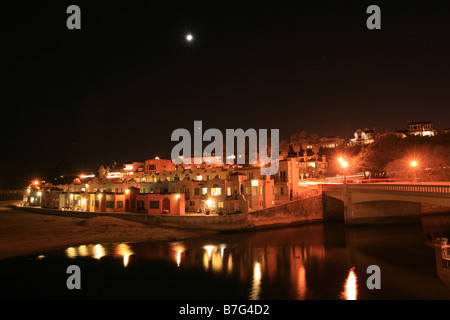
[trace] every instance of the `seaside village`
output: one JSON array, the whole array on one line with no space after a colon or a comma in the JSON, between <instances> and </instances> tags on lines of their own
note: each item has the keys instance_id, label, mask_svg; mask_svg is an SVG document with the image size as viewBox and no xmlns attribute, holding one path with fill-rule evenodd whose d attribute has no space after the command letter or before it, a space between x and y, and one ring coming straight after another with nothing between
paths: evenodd
<instances>
[{"instance_id":1,"label":"seaside village","mask_svg":"<svg viewBox=\"0 0 450 320\"><path fill-rule=\"evenodd\" d=\"M328 167L328 160L324 154L320 156L311 151L312 147L308 145L307 152L295 157L289 157L280 153L279 169L276 175L261 175L261 165L216 164L214 157L203 159L204 163L187 165L183 163L176 165L169 159L149 159L142 162L135 162L120 164L101 165L96 175L80 175L67 184L56 184L43 181L34 181L26 190L24 196L24 205L35 206L52 209L94 212L120 212L179 215L190 214L215 214L224 215L259 210L310 196L318 192L310 184L312 177L324 177ZM370 129L358 130L346 145L368 144L373 142L377 137L376 131ZM344 139L337 137L324 137L319 140L321 149L331 149L344 144ZM434 129L427 123L410 123L406 134L423 134Z\"/></svg>"},{"instance_id":2,"label":"seaside village","mask_svg":"<svg viewBox=\"0 0 450 320\"><path fill-rule=\"evenodd\" d=\"M260 175L261 165L220 165L208 160L199 165L175 165L171 159L149 159L144 162L136 162L124 164L101 165L96 175L82 175L69 184L57 185L36 181L25 191L25 200L28 204L53 209L98 212L124 212L181 215L191 213L214 214L227 214L240 213L263 209L295 199L306 197L310 191L302 182L306 182L308 166L314 166L326 170L326 158L317 160L311 159L305 162L294 158L280 159L279 172L275 175Z\"/></svg>"}]
</instances>

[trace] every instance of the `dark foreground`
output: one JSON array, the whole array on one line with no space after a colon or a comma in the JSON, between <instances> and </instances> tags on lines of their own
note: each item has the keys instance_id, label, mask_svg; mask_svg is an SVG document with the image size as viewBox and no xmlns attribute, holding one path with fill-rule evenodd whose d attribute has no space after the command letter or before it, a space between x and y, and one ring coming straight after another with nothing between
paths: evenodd
<instances>
[{"instance_id":1,"label":"dark foreground","mask_svg":"<svg viewBox=\"0 0 450 320\"><path fill-rule=\"evenodd\" d=\"M375 299L410 300L422 299L443 300L450 299L449 269L445 268L431 240L438 236L449 236L450 227L449 215L442 215L423 218L421 222L407 224L349 227L339 223L317 223L303 226L255 232L212 235L175 241L149 242L115 242L67 246L64 250L44 251L31 255L0 260L0 298L101 299L187 299L298 300L371 300ZM71 264L80 267L80 289L68 289L67 283L71 274L66 271ZM367 281L371 275L368 271L369 266L379 266L380 289L368 289Z\"/></svg>"}]
</instances>

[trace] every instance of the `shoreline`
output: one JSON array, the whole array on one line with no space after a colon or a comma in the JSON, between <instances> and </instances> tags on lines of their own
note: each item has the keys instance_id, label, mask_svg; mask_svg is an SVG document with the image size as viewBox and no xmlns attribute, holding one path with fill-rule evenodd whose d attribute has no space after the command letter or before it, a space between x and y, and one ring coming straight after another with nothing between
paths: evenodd
<instances>
[{"instance_id":1,"label":"shoreline","mask_svg":"<svg viewBox=\"0 0 450 320\"><path fill-rule=\"evenodd\" d=\"M177 221L177 217L140 215L131 214L127 215L122 214L69 212L63 215L58 210L16 206L22 201L0 202L0 260L20 256L64 249L71 246L105 243L172 241L226 233L245 232L281 228L314 223L323 222L323 215L318 213L314 214L303 212L303 201L280 205L276 207L262 210L251 213L250 222L248 214L233 215L225 217L217 216L209 216L206 225L204 216L183 217L184 225ZM314 199L304 199L309 202L313 201L317 202L319 198ZM323 208L318 205L320 213Z\"/></svg>"},{"instance_id":2,"label":"shoreline","mask_svg":"<svg viewBox=\"0 0 450 320\"><path fill-rule=\"evenodd\" d=\"M63 215L45 210L26 210L16 206L14 202L0 202L0 260L26 255L38 254L56 250L60 250L73 246L104 243L172 241L194 238L224 233L245 232L280 228L335 220L333 219L303 219L295 221L289 219L277 217L260 224L247 225L246 229L238 228L231 228L223 229L214 228L214 222L207 228L198 223L196 227L192 224L187 224L186 227L172 223L168 225L167 221L158 223L140 220L125 219L119 215ZM401 223L417 221L417 217L403 217L403 219L392 219L376 221L367 221L358 226L384 224ZM359 225L351 225L352 229ZM429 213L424 216L433 215Z\"/></svg>"},{"instance_id":3,"label":"shoreline","mask_svg":"<svg viewBox=\"0 0 450 320\"><path fill-rule=\"evenodd\" d=\"M63 249L72 246L87 244L131 242L171 241L217 234L219 232L211 230L198 230L178 228L163 226L157 226L105 216L80 218L41 214L23 211L18 208L5 207L3 204L0 208L0 260L22 256L43 253L50 251Z\"/></svg>"}]
</instances>

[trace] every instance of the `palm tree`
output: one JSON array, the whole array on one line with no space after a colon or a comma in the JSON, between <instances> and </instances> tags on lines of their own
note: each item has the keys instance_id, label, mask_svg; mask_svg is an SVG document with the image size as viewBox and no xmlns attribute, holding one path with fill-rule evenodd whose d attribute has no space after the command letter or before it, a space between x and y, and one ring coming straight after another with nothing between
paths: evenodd
<instances>
[{"instance_id":1,"label":"palm tree","mask_svg":"<svg viewBox=\"0 0 450 320\"><path fill-rule=\"evenodd\" d=\"M307 148L310 144L310 139L306 131L301 131L299 135L300 143L301 147L303 150L304 161L306 162L307 160Z\"/></svg>"},{"instance_id":2,"label":"palm tree","mask_svg":"<svg viewBox=\"0 0 450 320\"><path fill-rule=\"evenodd\" d=\"M298 158L301 146L301 138L300 133L295 133L297 134L293 134L290 139L290 145L291 145L294 152L296 152L296 155Z\"/></svg>"},{"instance_id":3,"label":"palm tree","mask_svg":"<svg viewBox=\"0 0 450 320\"><path fill-rule=\"evenodd\" d=\"M318 154L320 150L319 136L316 134L312 134L310 137L310 142L312 146L312 150L315 155L315 159L317 163L318 160Z\"/></svg>"},{"instance_id":4,"label":"palm tree","mask_svg":"<svg viewBox=\"0 0 450 320\"><path fill-rule=\"evenodd\" d=\"M290 145L288 141L284 140L282 140L281 142L280 140L279 148L280 154L285 158L287 157L289 153Z\"/></svg>"},{"instance_id":5,"label":"palm tree","mask_svg":"<svg viewBox=\"0 0 450 320\"><path fill-rule=\"evenodd\" d=\"M316 174L320 171L316 169L319 167L318 166L318 162L319 152L321 147L319 141L319 136L316 134L312 134L310 138L310 141L312 146L312 150L314 154L315 162L315 166L314 166Z\"/></svg>"}]
</instances>

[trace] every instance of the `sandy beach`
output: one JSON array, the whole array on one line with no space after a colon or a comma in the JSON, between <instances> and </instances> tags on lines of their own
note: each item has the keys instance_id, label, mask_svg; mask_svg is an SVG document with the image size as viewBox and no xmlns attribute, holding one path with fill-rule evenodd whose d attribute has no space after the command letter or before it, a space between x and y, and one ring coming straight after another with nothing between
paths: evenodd
<instances>
[{"instance_id":1,"label":"sandy beach","mask_svg":"<svg viewBox=\"0 0 450 320\"><path fill-rule=\"evenodd\" d=\"M176 239L182 239L217 233L213 231L201 230L188 230L158 226L154 226L112 217L79 218L40 214L33 213L7 207L8 203L0 204L0 259L8 258L22 255L39 253L83 244L95 244L100 243L125 242L162 241Z\"/></svg>"}]
</instances>

